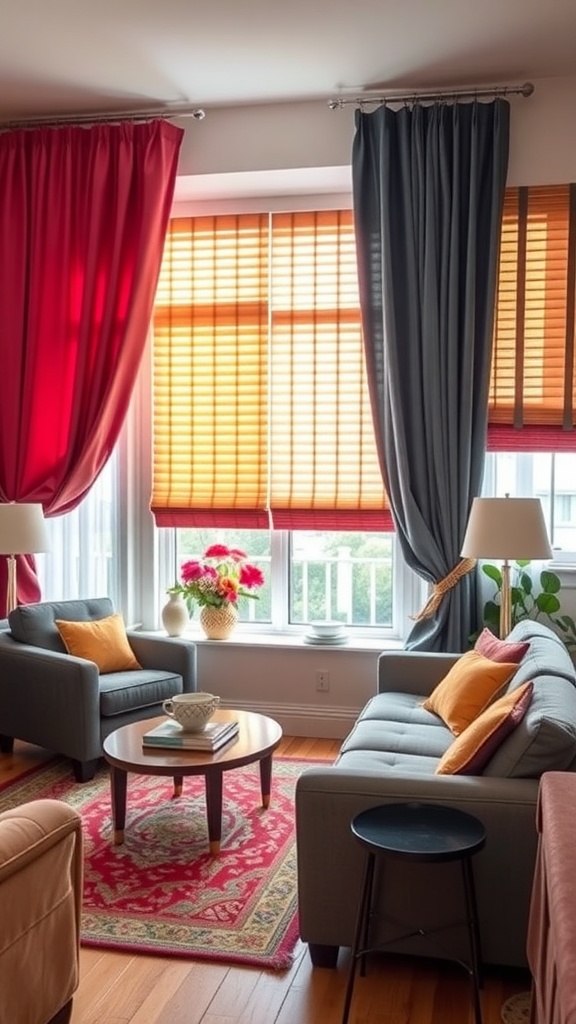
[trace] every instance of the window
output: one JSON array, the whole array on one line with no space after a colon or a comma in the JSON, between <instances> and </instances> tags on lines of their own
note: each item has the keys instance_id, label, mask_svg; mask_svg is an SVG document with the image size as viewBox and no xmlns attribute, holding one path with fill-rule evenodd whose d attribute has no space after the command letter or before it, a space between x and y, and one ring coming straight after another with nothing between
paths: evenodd
<instances>
[{"instance_id":1,"label":"window","mask_svg":"<svg viewBox=\"0 0 576 1024\"><path fill-rule=\"evenodd\" d=\"M155 423L153 512L159 525L176 527L177 566L192 554L197 557L215 540L241 547L272 578L287 581L280 590L266 586L258 601L241 601L241 613L248 623L286 628L315 620L335 619L366 629L393 627L393 539L385 532L391 525L376 452L364 364L352 215L349 210L176 219L172 222L158 288L154 326L154 393Z\"/></svg>"},{"instance_id":2,"label":"window","mask_svg":"<svg viewBox=\"0 0 576 1024\"><path fill-rule=\"evenodd\" d=\"M199 558L210 545L220 542L247 552L249 560L264 571L266 585L258 591L259 600L247 599L239 603L240 620L254 625L284 629L314 621L339 621L370 635L375 629L399 632L395 575L395 537L388 533L356 533L332 531L274 531L177 529L176 534L176 571L188 558Z\"/></svg>"}]
</instances>

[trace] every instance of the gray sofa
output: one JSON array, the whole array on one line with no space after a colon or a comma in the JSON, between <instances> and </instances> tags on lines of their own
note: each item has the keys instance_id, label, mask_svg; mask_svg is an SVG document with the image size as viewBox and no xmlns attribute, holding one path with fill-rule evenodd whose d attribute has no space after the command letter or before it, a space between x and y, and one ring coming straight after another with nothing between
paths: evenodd
<instances>
[{"instance_id":1,"label":"gray sofa","mask_svg":"<svg viewBox=\"0 0 576 1024\"><path fill-rule=\"evenodd\" d=\"M9 614L8 629L0 630L0 752L10 752L15 738L33 743L71 758L76 779L85 782L94 775L105 737L123 725L162 714L162 701L178 693L196 690L196 648L191 642L127 630L129 643L142 670L101 673L93 662L68 654L54 620L83 621L107 618L114 610L111 600L105 597L85 600L40 603L20 606Z\"/></svg>"},{"instance_id":2,"label":"gray sofa","mask_svg":"<svg viewBox=\"0 0 576 1024\"><path fill-rule=\"evenodd\" d=\"M459 655L400 652L382 653L378 665L378 694L365 706L333 766L308 768L298 780L296 800L300 937L309 944L311 959L316 966L335 966L339 947L352 945L365 853L350 831L350 820L363 809L382 803L409 801L436 802L464 810L480 818L488 831L485 848L474 859L483 961L492 964L526 967L526 935L537 843L535 815L539 778L544 771L576 771L576 672L562 641L549 628L527 619L515 626L508 640L528 640L530 645L507 688L514 688L531 679L534 684L532 702L524 719L496 750L481 776L433 774L437 763L454 738L440 718L420 706ZM428 956L454 956L462 961L469 958L466 931L453 925L462 921L461 886L455 864L429 865L387 860L384 884L377 886L380 902L374 919L377 943L390 942L389 950ZM397 922L427 929L442 925L441 945L419 934L398 942L402 928Z\"/></svg>"}]
</instances>

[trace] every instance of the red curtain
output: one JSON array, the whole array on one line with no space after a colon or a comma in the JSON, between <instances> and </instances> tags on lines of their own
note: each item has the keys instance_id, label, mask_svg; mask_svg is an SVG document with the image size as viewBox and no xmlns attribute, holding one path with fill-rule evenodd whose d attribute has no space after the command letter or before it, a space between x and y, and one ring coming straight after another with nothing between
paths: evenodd
<instances>
[{"instance_id":1,"label":"red curtain","mask_svg":"<svg viewBox=\"0 0 576 1024\"><path fill-rule=\"evenodd\" d=\"M68 512L79 504L108 460L123 422L147 336L173 194L182 130L159 119L145 124L77 126L0 133L0 501L42 502L46 515ZM39 592L31 558L18 560L19 600L38 600ZM0 558L0 617L5 613L6 563Z\"/></svg>"}]
</instances>

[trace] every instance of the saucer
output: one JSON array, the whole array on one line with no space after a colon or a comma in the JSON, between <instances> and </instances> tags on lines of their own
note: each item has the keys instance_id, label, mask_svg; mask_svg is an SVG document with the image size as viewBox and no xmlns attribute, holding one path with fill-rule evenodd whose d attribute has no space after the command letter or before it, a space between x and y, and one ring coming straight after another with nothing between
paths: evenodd
<instances>
[{"instance_id":1,"label":"saucer","mask_svg":"<svg viewBox=\"0 0 576 1024\"><path fill-rule=\"evenodd\" d=\"M336 634L333 636L320 636L316 634L306 633L303 638L305 643L315 645L343 645L348 643L349 638L347 634Z\"/></svg>"}]
</instances>

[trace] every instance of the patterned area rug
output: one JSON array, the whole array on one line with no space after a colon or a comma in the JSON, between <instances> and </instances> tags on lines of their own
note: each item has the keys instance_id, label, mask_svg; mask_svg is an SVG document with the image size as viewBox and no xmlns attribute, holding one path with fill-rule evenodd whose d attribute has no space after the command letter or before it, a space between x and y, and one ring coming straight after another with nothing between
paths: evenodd
<instances>
[{"instance_id":1,"label":"patterned area rug","mask_svg":"<svg viewBox=\"0 0 576 1024\"><path fill-rule=\"evenodd\" d=\"M513 996L506 1000L501 1009L501 1017L504 1024L528 1024L530 1017L530 992L522 992Z\"/></svg>"},{"instance_id":2,"label":"patterned area rug","mask_svg":"<svg viewBox=\"0 0 576 1024\"><path fill-rule=\"evenodd\" d=\"M261 808L259 768L257 764L225 773L221 856L212 859L208 852L203 777L186 777L182 797L171 800L172 779L129 775L125 844L113 846L108 769L103 767L92 782L78 785L73 781L69 762L58 759L1 789L0 810L38 798L55 798L67 802L82 815L85 841L85 885L82 941L84 945L282 969L289 967L298 937L294 819L294 794L297 777L311 762L274 758L271 804L267 811Z\"/></svg>"}]
</instances>

